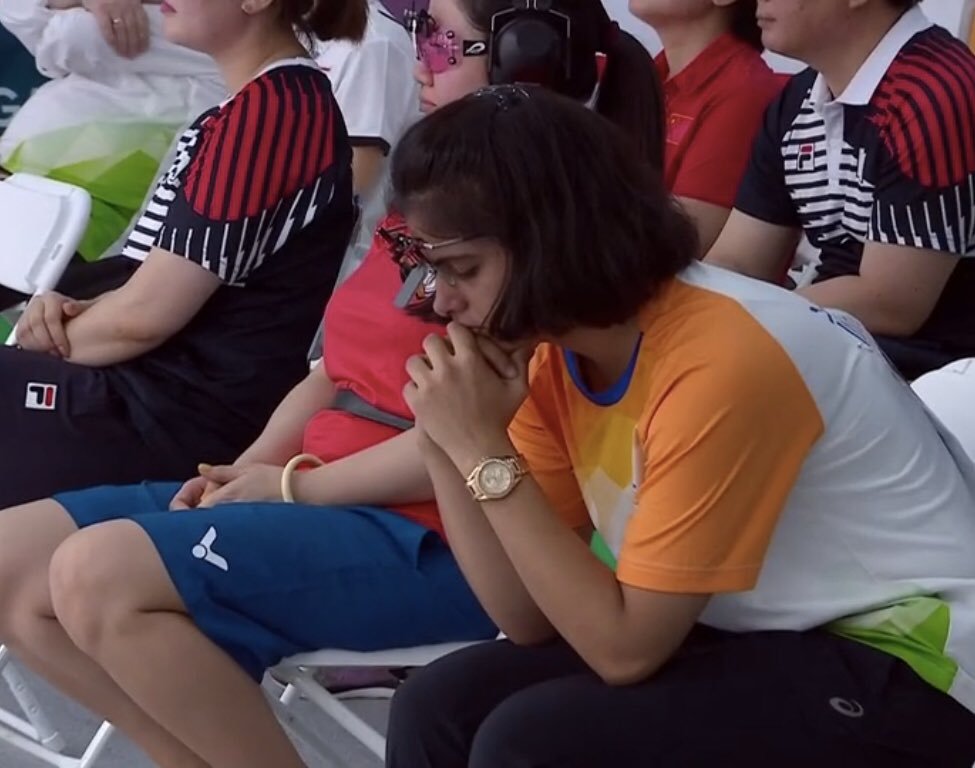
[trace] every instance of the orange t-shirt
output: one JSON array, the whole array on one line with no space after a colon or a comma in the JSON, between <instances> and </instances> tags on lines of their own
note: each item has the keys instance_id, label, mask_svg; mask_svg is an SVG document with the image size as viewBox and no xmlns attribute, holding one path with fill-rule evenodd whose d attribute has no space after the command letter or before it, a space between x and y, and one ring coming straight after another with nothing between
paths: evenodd
<instances>
[{"instance_id":1,"label":"orange t-shirt","mask_svg":"<svg viewBox=\"0 0 975 768\"><path fill-rule=\"evenodd\" d=\"M731 297L679 278L641 314L643 335L627 375L613 390L596 394L587 392L574 357L552 346L542 346L532 361L530 396L511 425L512 438L553 507L572 528L592 523L617 560L617 576L625 584L657 591L711 593L750 589L756 582L773 529L810 448L824 428L817 406L790 358L764 326ZM705 270L733 283L744 279L712 268L697 267L689 275ZM744 355L761 364L744 366L736 362Z\"/></svg>"},{"instance_id":2,"label":"orange t-shirt","mask_svg":"<svg viewBox=\"0 0 975 768\"><path fill-rule=\"evenodd\" d=\"M975 711L975 515L975 467L891 367L861 323L839 311L822 309L783 289L696 262L665 286L640 315L642 335L624 375L609 389L594 393L587 387L582 362L568 351L549 345L539 348L530 371L530 395L511 426L512 438L553 510L572 528L594 525L604 541L619 582L633 588L664 593L710 595L699 622L731 632L826 628L901 658L925 680Z\"/></svg>"}]
</instances>

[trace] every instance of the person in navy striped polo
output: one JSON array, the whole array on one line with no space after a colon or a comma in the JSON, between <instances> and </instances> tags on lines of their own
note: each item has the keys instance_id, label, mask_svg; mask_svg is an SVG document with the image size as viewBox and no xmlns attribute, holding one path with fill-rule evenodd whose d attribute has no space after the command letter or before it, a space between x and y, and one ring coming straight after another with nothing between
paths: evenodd
<instances>
[{"instance_id":1,"label":"person in navy striped polo","mask_svg":"<svg viewBox=\"0 0 975 768\"><path fill-rule=\"evenodd\" d=\"M823 306L845 310L861 319L905 378L912 378L975 352L975 198L975 58L964 43L930 22L914 0L869 0L856 4L836 0L802 3L792 0L760 0L757 11L766 47L809 63L810 68L794 77L768 111L731 217L706 260L763 279L780 280L802 232L821 254L813 283L798 288L808 299Z\"/></svg>"}]
</instances>

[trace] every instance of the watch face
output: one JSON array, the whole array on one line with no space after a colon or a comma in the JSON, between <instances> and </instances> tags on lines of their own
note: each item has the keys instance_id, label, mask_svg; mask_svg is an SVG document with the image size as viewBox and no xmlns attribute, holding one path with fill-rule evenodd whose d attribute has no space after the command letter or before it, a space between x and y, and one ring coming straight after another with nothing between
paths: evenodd
<instances>
[{"instance_id":1,"label":"watch face","mask_svg":"<svg viewBox=\"0 0 975 768\"><path fill-rule=\"evenodd\" d=\"M514 472L508 463L498 460L494 460L485 464L481 469L478 475L478 484L483 493L490 496L503 495L509 490L514 480Z\"/></svg>"}]
</instances>

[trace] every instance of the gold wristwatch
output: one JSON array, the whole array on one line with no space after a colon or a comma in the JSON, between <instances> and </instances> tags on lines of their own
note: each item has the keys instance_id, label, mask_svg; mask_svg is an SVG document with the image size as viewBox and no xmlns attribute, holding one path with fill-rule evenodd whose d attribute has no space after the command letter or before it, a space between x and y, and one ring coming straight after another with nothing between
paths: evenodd
<instances>
[{"instance_id":1,"label":"gold wristwatch","mask_svg":"<svg viewBox=\"0 0 975 768\"><path fill-rule=\"evenodd\" d=\"M482 458L468 475L466 479L466 484L475 501L482 502L502 499L509 495L528 472L524 459L519 455L508 455Z\"/></svg>"}]
</instances>

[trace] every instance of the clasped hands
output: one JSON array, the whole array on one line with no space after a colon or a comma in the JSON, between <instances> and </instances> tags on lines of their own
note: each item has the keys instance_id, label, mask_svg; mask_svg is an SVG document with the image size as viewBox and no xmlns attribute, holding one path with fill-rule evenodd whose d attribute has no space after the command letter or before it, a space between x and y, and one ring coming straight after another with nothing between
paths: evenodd
<instances>
[{"instance_id":1,"label":"clasped hands","mask_svg":"<svg viewBox=\"0 0 975 768\"><path fill-rule=\"evenodd\" d=\"M70 346L66 330L67 323L85 311L94 302L76 300L53 291L33 297L16 325L16 338L18 346L27 350L46 353L66 359L70 357Z\"/></svg>"},{"instance_id":2,"label":"clasped hands","mask_svg":"<svg viewBox=\"0 0 975 768\"><path fill-rule=\"evenodd\" d=\"M534 347L528 346L506 349L493 340L456 323L449 323L446 338L431 334L423 343L424 354L411 357L405 366L410 379L404 389L404 397L415 418L416 427L421 434L421 447L429 449L431 443L444 452L462 473L482 458L486 446L507 445L508 425L528 394L528 363Z\"/></svg>"},{"instance_id":3,"label":"clasped hands","mask_svg":"<svg viewBox=\"0 0 975 768\"><path fill-rule=\"evenodd\" d=\"M415 418L421 450L445 453L459 469L480 459L483 446L507 444L507 427L528 393L527 364L533 350L527 346L508 351L492 340L455 323L447 326L447 338L431 335L423 343L424 354L410 357L405 366L410 379L404 389L404 397ZM171 510L184 510L242 501L280 501L282 467L265 464L213 466L201 464L199 476L186 482L171 502Z\"/></svg>"},{"instance_id":4,"label":"clasped hands","mask_svg":"<svg viewBox=\"0 0 975 768\"><path fill-rule=\"evenodd\" d=\"M199 475L183 484L170 503L170 509L174 511L211 507L221 504L237 502L281 502L281 481L283 467L259 463L254 464L213 466L205 464L198 465Z\"/></svg>"}]
</instances>

